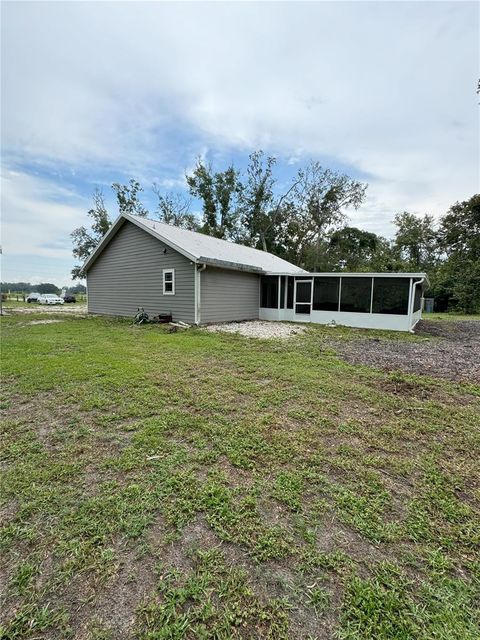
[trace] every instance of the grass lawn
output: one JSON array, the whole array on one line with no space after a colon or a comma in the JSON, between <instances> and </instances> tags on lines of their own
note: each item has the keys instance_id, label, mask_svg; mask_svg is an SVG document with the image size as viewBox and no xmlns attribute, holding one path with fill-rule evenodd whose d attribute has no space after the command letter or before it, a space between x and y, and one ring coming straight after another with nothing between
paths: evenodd
<instances>
[{"instance_id":1,"label":"grass lawn","mask_svg":"<svg viewBox=\"0 0 480 640\"><path fill-rule=\"evenodd\" d=\"M133 327L128 321L65 317L59 323L29 324L40 315L11 315L3 320L3 426L1 510L1 639L74 638L90 640L151 640L255 638L297 638L478 640L480 633L479 485L480 389L475 386L351 365L338 358L328 343L329 328L315 327L288 341L265 341L195 330L171 334L162 326ZM346 340L366 332L344 329L341 334ZM395 334L395 340L417 340L413 335Z\"/></svg>"},{"instance_id":2,"label":"grass lawn","mask_svg":"<svg viewBox=\"0 0 480 640\"><path fill-rule=\"evenodd\" d=\"M464 321L473 320L480 321L480 314L472 314L468 315L454 312L437 312L433 313L423 313L423 320L441 320Z\"/></svg>"}]
</instances>

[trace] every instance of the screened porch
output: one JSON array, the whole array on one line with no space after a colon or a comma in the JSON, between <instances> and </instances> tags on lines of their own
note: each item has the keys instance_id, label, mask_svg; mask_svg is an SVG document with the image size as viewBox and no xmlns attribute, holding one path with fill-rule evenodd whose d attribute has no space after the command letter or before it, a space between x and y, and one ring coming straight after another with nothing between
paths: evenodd
<instances>
[{"instance_id":1,"label":"screened porch","mask_svg":"<svg viewBox=\"0 0 480 640\"><path fill-rule=\"evenodd\" d=\"M356 327L387 329L405 331L411 330L421 317L423 291L426 275L422 273L409 274L385 273L374 274L358 273L314 273L298 275L280 274L265 275L261 277L260 290L260 320L285 320L299 322L311 322L325 324L333 323Z\"/></svg>"}]
</instances>

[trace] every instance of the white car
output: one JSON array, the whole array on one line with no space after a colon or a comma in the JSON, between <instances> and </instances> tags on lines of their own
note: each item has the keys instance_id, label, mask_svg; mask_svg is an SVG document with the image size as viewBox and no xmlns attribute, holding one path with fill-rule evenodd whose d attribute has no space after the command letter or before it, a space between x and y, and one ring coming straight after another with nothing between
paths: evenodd
<instances>
[{"instance_id":1,"label":"white car","mask_svg":"<svg viewBox=\"0 0 480 640\"><path fill-rule=\"evenodd\" d=\"M64 300L58 296L54 294L43 294L38 298L37 302L41 304L45 304L50 305L60 304L62 305L64 304Z\"/></svg>"}]
</instances>

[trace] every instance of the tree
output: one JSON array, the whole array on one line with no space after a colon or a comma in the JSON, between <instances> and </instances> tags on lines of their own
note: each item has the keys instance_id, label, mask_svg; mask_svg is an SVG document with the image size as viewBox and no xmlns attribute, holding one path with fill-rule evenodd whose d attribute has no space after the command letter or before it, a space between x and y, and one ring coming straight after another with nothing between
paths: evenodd
<instances>
[{"instance_id":1,"label":"tree","mask_svg":"<svg viewBox=\"0 0 480 640\"><path fill-rule=\"evenodd\" d=\"M199 158L191 174L186 176L186 181L191 195L198 198L202 201L203 215L203 223L200 230L206 234L225 239L236 240L238 228L237 224L239 215L238 200L242 187L239 177L239 173L232 165L224 171L214 173L211 166L204 164L203 160Z\"/></svg>"},{"instance_id":2,"label":"tree","mask_svg":"<svg viewBox=\"0 0 480 640\"><path fill-rule=\"evenodd\" d=\"M394 243L394 249L397 253L398 258L403 261L407 270L416 271L430 270L435 266L438 256L437 236L434 226L434 217L429 215L417 216L406 211L395 215L394 222L397 227Z\"/></svg>"},{"instance_id":3,"label":"tree","mask_svg":"<svg viewBox=\"0 0 480 640\"><path fill-rule=\"evenodd\" d=\"M108 230L111 224L110 218L106 209L102 192L96 189L93 195L94 207L89 210L87 214L93 221L90 230L83 226L74 230L71 234L73 245L73 253L74 257L83 263L89 256ZM76 265L71 271L73 279L83 277L81 265Z\"/></svg>"},{"instance_id":4,"label":"tree","mask_svg":"<svg viewBox=\"0 0 480 640\"><path fill-rule=\"evenodd\" d=\"M480 194L476 194L467 201L455 203L441 220L437 236L439 246L445 257L435 280L436 292L442 291L444 295L448 295L456 305L460 309L466 313L474 313L480 306Z\"/></svg>"},{"instance_id":5,"label":"tree","mask_svg":"<svg viewBox=\"0 0 480 640\"><path fill-rule=\"evenodd\" d=\"M277 208L282 214L278 222L277 245L281 245L286 259L307 269L316 270L321 262L327 237L335 228L339 228L345 220L345 209L350 207L358 208L365 198L366 185L347 176L323 167L317 162L312 162L304 169L299 169L292 186L279 201Z\"/></svg>"},{"instance_id":6,"label":"tree","mask_svg":"<svg viewBox=\"0 0 480 640\"><path fill-rule=\"evenodd\" d=\"M461 256L467 260L472 261L476 261L480 260L480 194L472 196L468 201L455 203L449 210L446 215L442 218L438 232L438 242L441 249L446 253L448 257L455 255Z\"/></svg>"},{"instance_id":7,"label":"tree","mask_svg":"<svg viewBox=\"0 0 480 640\"><path fill-rule=\"evenodd\" d=\"M34 286L29 283L21 282L1 282L1 290L4 292L29 292L34 290Z\"/></svg>"},{"instance_id":8,"label":"tree","mask_svg":"<svg viewBox=\"0 0 480 640\"><path fill-rule=\"evenodd\" d=\"M335 268L340 264L347 270L352 271L361 271L369 267L380 245L381 238L374 233L368 232L355 227L346 226L330 234L328 251L330 264Z\"/></svg>"},{"instance_id":9,"label":"tree","mask_svg":"<svg viewBox=\"0 0 480 640\"><path fill-rule=\"evenodd\" d=\"M58 295L60 292L59 288L55 285L51 283L42 283L40 284L35 286L35 291L36 291L41 294L54 294Z\"/></svg>"},{"instance_id":10,"label":"tree","mask_svg":"<svg viewBox=\"0 0 480 640\"><path fill-rule=\"evenodd\" d=\"M199 228L198 220L194 214L190 212L191 199L187 198L180 194L174 194L172 193L163 195L158 186L154 183L153 190L156 195L158 200L156 213L159 220L164 223L195 231Z\"/></svg>"},{"instance_id":11,"label":"tree","mask_svg":"<svg viewBox=\"0 0 480 640\"><path fill-rule=\"evenodd\" d=\"M73 295L80 294L85 294L86 292L86 286L80 283L78 284L67 288L67 294Z\"/></svg>"},{"instance_id":12,"label":"tree","mask_svg":"<svg viewBox=\"0 0 480 640\"><path fill-rule=\"evenodd\" d=\"M112 187L116 194L120 214L126 213L124 214L137 215L143 217L147 216L148 212L139 200L139 193L143 191L142 187L138 181L134 179L131 179L128 184L113 183Z\"/></svg>"},{"instance_id":13,"label":"tree","mask_svg":"<svg viewBox=\"0 0 480 640\"><path fill-rule=\"evenodd\" d=\"M246 181L241 191L241 218L242 230L241 237L244 244L266 250L268 232L274 221L269 214L274 209L274 198L273 189L275 180L272 174L276 160L273 156L264 158L264 152L260 150L250 154Z\"/></svg>"}]
</instances>

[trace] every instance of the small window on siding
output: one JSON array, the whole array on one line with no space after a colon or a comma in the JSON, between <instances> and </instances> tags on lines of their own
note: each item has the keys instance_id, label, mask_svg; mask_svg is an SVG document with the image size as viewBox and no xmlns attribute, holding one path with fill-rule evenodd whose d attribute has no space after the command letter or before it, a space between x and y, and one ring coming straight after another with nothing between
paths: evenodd
<instances>
[{"instance_id":1,"label":"small window on siding","mask_svg":"<svg viewBox=\"0 0 480 640\"><path fill-rule=\"evenodd\" d=\"M175 295L175 273L174 269L163 269L163 295Z\"/></svg>"}]
</instances>

